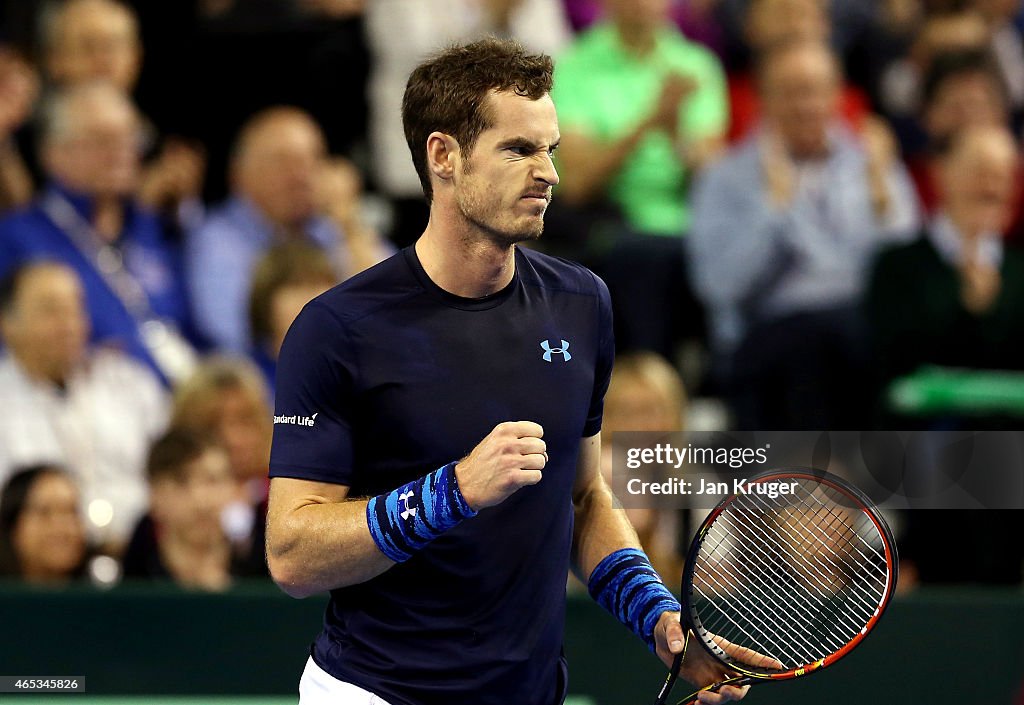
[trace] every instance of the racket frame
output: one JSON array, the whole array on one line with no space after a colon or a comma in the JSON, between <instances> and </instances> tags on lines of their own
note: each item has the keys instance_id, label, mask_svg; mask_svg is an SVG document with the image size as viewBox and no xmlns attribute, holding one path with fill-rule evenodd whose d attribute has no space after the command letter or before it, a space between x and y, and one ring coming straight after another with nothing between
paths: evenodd
<instances>
[{"instance_id":1,"label":"racket frame","mask_svg":"<svg viewBox=\"0 0 1024 705\"><path fill-rule=\"evenodd\" d=\"M700 525L690 546L682 577L680 592L682 610L680 614L684 632L690 631L683 652L677 656L655 704L661 705L665 702L678 675L682 660L690 641L696 640L704 650L725 667L738 675L703 688L677 705L696 702L697 693L727 685L739 686L796 679L835 663L863 641L873 629L891 601L898 579L898 552L891 529L865 494L848 482L827 472L811 468L794 467L775 469L758 474L745 481L745 486L789 479L811 480L851 497L854 506L867 516L881 536L887 568L887 583L878 607L862 629L855 637L835 652L816 661L778 673L767 673L752 671L737 663L727 663L697 633L703 628L694 614L692 605L693 593L692 582L698 556L709 531L717 519L740 494L733 493L721 500Z\"/></svg>"}]
</instances>

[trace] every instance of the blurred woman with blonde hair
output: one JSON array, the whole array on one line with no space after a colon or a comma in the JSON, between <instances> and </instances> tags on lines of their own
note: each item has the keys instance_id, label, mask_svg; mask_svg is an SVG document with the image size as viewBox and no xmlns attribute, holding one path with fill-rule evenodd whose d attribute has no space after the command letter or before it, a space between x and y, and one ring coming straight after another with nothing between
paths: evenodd
<instances>
[{"instance_id":1,"label":"blurred woman with blonde hair","mask_svg":"<svg viewBox=\"0 0 1024 705\"><path fill-rule=\"evenodd\" d=\"M653 352L639 351L617 356L605 400L602 439L602 471L612 488L612 444L615 432L681 432L685 430L685 417L688 400L683 383L677 371L661 356ZM666 509L646 508L631 508L626 511L652 564L666 582L672 584L679 579L682 563L678 543L681 512Z\"/></svg>"},{"instance_id":2,"label":"blurred woman with blonde hair","mask_svg":"<svg viewBox=\"0 0 1024 705\"><path fill-rule=\"evenodd\" d=\"M202 362L191 376L175 390L171 423L172 427L192 430L202 434L211 434L227 452L237 489L235 500L227 506L222 517L224 529L232 541L236 554L241 555L252 574L267 575L263 549L267 498L269 486L268 472L272 425L272 416L263 375L251 362L243 358L211 357Z\"/></svg>"}]
</instances>

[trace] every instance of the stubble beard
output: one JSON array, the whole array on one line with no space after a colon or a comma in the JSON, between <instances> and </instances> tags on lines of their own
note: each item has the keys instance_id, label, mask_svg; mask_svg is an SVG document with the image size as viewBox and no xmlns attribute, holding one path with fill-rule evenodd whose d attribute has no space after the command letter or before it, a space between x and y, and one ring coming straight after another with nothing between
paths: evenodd
<instances>
[{"instance_id":1,"label":"stubble beard","mask_svg":"<svg viewBox=\"0 0 1024 705\"><path fill-rule=\"evenodd\" d=\"M463 218L475 228L485 239L502 248L508 248L518 243L539 239L543 233L544 225L543 215L537 218L532 218L522 227L514 229L502 227L500 221L500 206L496 201L489 202L476 191L459 195L457 205Z\"/></svg>"}]
</instances>

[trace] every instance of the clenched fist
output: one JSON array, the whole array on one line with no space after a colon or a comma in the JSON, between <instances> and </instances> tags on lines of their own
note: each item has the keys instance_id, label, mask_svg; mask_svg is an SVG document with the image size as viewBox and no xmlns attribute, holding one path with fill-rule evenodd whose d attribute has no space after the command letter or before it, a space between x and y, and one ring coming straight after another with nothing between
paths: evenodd
<instances>
[{"instance_id":1,"label":"clenched fist","mask_svg":"<svg viewBox=\"0 0 1024 705\"><path fill-rule=\"evenodd\" d=\"M465 500L474 511L499 504L524 486L538 484L542 478L542 471L547 462L546 443L542 440L543 429L539 424L527 421L499 423L473 450L470 454L456 465L455 471L460 490Z\"/></svg>"}]
</instances>

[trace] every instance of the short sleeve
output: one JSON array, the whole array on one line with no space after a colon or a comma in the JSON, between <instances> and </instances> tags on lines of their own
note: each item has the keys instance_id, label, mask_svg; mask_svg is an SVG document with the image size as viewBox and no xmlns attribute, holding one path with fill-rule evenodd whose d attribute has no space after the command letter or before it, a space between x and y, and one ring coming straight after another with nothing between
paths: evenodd
<instances>
[{"instance_id":1,"label":"short sleeve","mask_svg":"<svg viewBox=\"0 0 1024 705\"><path fill-rule=\"evenodd\" d=\"M593 274L596 286L598 311L597 319L599 327L597 331L598 350L596 359L593 390L587 418L582 437L590 437L600 432L602 424L604 399L609 383L614 362L615 350L612 311L609 292L605 283L597 276Z\"/></svg>"},{"instance_id":2,"label":"short sleeve","mask_svg":"<svg viewBox=\"0 0 1024 705\"><path fill-rule=\"evenodd\" d=\"M355 374L354 351L340 319L321 300L314 300L303 309L288 331L279 356L276 379L273 443L270 464L270 477L286 477L349 485L353 478L353 451L351 417Z\"/></svg>"}]
</instances>

